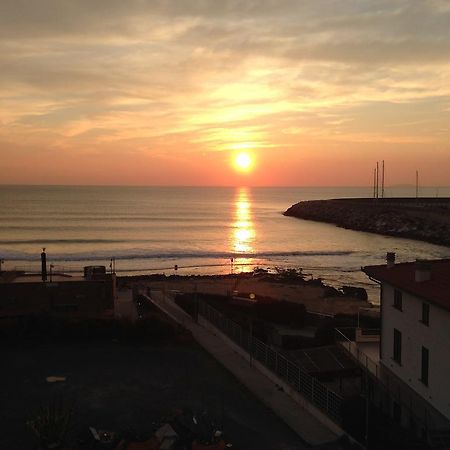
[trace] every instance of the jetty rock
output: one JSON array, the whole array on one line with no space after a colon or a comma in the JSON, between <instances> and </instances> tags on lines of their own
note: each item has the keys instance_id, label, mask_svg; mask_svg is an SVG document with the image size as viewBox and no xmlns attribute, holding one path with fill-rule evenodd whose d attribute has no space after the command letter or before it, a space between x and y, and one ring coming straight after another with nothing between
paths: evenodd
<instances>
[{"instance_id":1,"label":"jetty rock","mask_svg":"<svg viewBox=\"0 0 450 450\"><path fill-rule=\"evenodd\" d=\"M343 228L354 230L419 240L450 247L450 198L350 198L346 199L315 200L303 201L293 205L282 214L307 220L331 223Z\"/></svg>"}]
</instances>

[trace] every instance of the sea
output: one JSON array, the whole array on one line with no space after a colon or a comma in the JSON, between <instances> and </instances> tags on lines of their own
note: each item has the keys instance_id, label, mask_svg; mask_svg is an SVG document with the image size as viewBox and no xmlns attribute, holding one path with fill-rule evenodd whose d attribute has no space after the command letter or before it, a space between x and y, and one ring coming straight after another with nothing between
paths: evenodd
<instances>
[{"instance_id":1,"label":"sea","mask_svg":"<svg viewBox=\"0 0 450 450\"><path fill-rule=\"evenodd\" d=\"M272 271L288 268L302 269L307 277L320 278L337 289L347 284L368 289L370 301L378 302L377 286L361 272L361 266L384 263L386 252L396 252L397 261L450 257L450 248L423 242L343 229L333 225L287 217L282 214L289 206L303 200L339 198L372 197L372 189L368 187L135 187L113 186L4 186L0 187L0 255L3 270L39 271L41 249L46 248L47 258L55 272L77 273L86 265L104 265L109 271L112 267L120 275L154 274L158 273L186 275L239 273L261 268ZM385 197L415 196L415 186L385 188ZM450 196L450 188L421 188L420 196Z\"/></svg>"}]
</instances>

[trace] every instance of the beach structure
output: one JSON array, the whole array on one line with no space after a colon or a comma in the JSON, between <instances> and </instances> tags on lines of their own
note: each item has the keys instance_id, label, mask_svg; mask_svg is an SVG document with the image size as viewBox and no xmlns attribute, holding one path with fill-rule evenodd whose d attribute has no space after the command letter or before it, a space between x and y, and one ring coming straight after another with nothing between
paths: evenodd
<instances>
[{"instance_id":1,"label":"beach structure","mask_svg":"<svg viewBox=\"0 0 450 450\"><path fill-rule=\"evenodd\" d=\"M370 401L391 417L392 421L403 428L408 428L437 448L449 448L450 438L450 360L448 356L448 349L450 342L450 259L396 263L394 253L387 253L387 265L368 266L361 268L370 278L380 284L381 318L381 330L378 343L376 338L371 343L364 339L360 329L358 329L354 340L341 342L366 370L367 378L367 387L366 394Z\"/></svg>"},{"instance_id":2,"label":"beach structure","mask_svg":"<svg viewBox=\"0 0 450 450\"><path fill-rule=\"evenodd\" d=\"M116 274L106 272L105 266L85 266L83 276L73 276L55 270L52 264L47 271L45 248L41 255L41 261L42 269L40 274L32 274L16 271L4 271L0 278L0 318L17 318L35 315L43 315L63 317L98 318L113 316L114 300L116 296Z\"/></svg>"}]
</instances>

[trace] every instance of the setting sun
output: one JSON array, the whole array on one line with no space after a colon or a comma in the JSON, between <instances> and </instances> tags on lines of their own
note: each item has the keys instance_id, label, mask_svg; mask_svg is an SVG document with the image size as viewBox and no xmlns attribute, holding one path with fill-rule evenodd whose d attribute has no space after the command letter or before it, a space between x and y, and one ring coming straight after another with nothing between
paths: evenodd
<instances>
[{"instance_id":1,"label":"setting sun","mask_svg":"<svg viewBox=\"0 0 450 450\"><path fill-rule=\"evenodd\" d=\"M251 155L249 153L245 152L239 152L235 157L234 161L234 165L236 169L243 172L247 172L251 170L253 165L253 159Z\"/></svg>"}]
</instances>

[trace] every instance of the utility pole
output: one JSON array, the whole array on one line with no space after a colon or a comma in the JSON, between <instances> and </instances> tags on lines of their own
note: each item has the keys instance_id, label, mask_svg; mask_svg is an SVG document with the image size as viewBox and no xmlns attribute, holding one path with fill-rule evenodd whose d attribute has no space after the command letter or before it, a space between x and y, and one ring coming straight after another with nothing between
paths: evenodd
<instances>
[{"instance_id":1,"label":"utility pole","mask_svg":"<svg viewBox=\"0 0 450 450\"><path fill-rule=\"evenodd\" d=\"M381 197L384 198L384 193L385 175L385 163L383 159L382 164L382 182Z\"/></svg>"},{"instance_id":2,"label":"utility pole","mask_svg":"<svg viewBox=\"0 0 450 450\"><path fill-rule=\"evenodd\" d=\"M369 425L370 427L369 416L370 407L369 400L369 379L367 367L366 366L365 377L365 438L365 446L366 450L369 450Z\"/></svg>"},{"instance_id":3,"label":"utility pole","mask_svg":"<svg viewBox=\"0 0 450 450\"><path fill-rule=\"evenodd\" d=\"M419 173L417 169L416 171L416 198L418 198L419 194Z\"/></svg>"},{"instance_id":4,"label":"utility pole","mask_svg":"<svg viewBox=\"0 0 450 450\"><path fill-rule=\"evenodd\" d=\"M379 196L379 163L377 160L376 167L376 197L378 200Z\"/></svg>"},{"instance_id":5,"label":"utility pole","mask_svg":"<svg viewBox=\"0 0 450 450\"><path fill-rule=\"evenodd\" d=\"M373 176L373 198L376 198L376 170L374 167Z\"/></svg>"}]
</instances>

